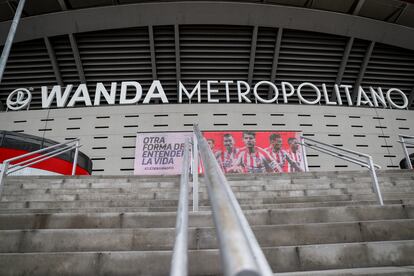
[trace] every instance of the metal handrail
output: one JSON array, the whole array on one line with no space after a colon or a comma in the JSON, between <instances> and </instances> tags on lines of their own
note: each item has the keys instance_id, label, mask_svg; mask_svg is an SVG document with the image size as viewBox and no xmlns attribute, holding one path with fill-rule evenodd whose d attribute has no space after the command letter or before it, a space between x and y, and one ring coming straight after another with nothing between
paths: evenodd
<instances>
[{"instance_id":1,"label":"metal handrail","mask_svg":"<svg viewBox=\"0 0 414 276\"><path fill-rule=\"evenodd\" d=\"M199 160L198 145L196 136L193 133L193 137L192 142L193 140L192 149L192 169L193 191L192 189L193 195L193 212L198 212L199 210L199 185L198 181L199 165Z\"/></svg>"},{"instance_id":2,"label":"metal handrail","mask_svg":"<svg viewBox=\"0 0 414 276\"><path fill-rule=\"evenodd\" d=\"M269 265L235 197L225 177L207 143L203 137L197 125L195 125L194 130L197 140L199 146L199 150L204 167L205 177L215 225L221 254L222 264L224 271L224 275L254 275L269 276L273 274Z\"/></svg>"},{"instance_id":3,"label":"metal handrail","mask_svg":"<svg viewBox=\"0 0 414 276\"><path fill-rule=\"evenodd\" d=\"M381 167L373 162L373 160L370 155L339 147L322 142L309 138L301 136L302 143L299 143L304 146L312 149L344 160L365 167L370 171L372 179L372 185L377 197L378 202L381 206L384 205L383 200L376 173L375 169L377 168L380 169ZM358 157L362 157L365 159L356 158ZM356 157L351 155L356 155ZM311 141L312 143L307 142Z\"/></svg>"},{"instance_id":4,"label":"metal handrail","mask_svg":"<svg viewBox=\"0 0 414 276\"><path fill-rule=\"evenodd\" d=\"M182 167L182 171L180 181L180 188L179 203L177 212L175 241L172 260L171 265L170 276L186 276L188 273L188 204L189 200L188 189L189 176L190 160L189 155L190 147L190 143L189 139L187 139L184 148L184 153Z\"/></svg>"},{"instance_id":5,"label":"metal handrail","mask_svg":"<svg viewBox=\"0 0 414 276\"><path fill-rule=\"evenodd\" d=\"M79 138L67 142L58 144L31 152L18 156L8 159L3 161L3 167L0 173L0 197L2 191L4 179L10 174L30 166L41 162L74 149L75 153L73 161L72 171L72 175L75 175L78 156L79 152L80 144L80 140ZM11 165L11 162L28 157L39 154L43 153L45 152L47 153L40 155L36 156ZM68 145L72 143L74 145ZM53 149L53 151L49 151Z\"/></svg>"},{"instance_id":6,"label":"metal handrail","mask_svg":"<svg viewBox=\"0 0 414 276\"><path fill-rule=\"evenodd\" d=\"M413 169L413 167L411 163L409 154L406 146L407 144L412 145L414 145L414 143L407 141L404 140L407 139L414 139L414 136L404 135L400 134L398 135L400 140L397 142L400 142L403 148L404 153L406 158L406 163L409 169Z\"/></svg>"}]
</instances>

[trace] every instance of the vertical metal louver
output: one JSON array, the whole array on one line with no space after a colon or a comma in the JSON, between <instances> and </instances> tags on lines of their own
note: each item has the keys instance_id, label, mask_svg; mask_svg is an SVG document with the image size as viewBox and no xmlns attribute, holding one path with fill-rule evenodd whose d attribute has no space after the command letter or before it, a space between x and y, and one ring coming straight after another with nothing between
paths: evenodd
<instances>
[{"instance_id":1,"label":"vertical metal louver","mask_svg":"<svg viewBox=\"0 0 414 276\"><path fill-rule=\"evenodd\" d=\"M370 98L369 87L381 87L384 93L390 88L397 88L401 90L406 94L408 99L410 93L414 87L414 52L404 49L377 43L374 48L363 79L362 86ZM403 105L403 99L398 94L391 94L391 97L394 102L399 105Z\"/></svg>"},{"instance_id":2,"label":"vertical metal louver","mask_svg":"<svg viewBox=\"0 0 414 276\"><path fill-rule=\"evenodd\" d=\"M282 40L277 73L277 81L290 81L294 86L298 86L301 82L311 82L317 84L327 83L329 95L332 93L332 88L337 76L338 69L340 65L347 40L343 37L326 34L293 30L284 30ZM310 88L305 87L300 93L307 99L312 100L316 99L315 92ZM292 97L289 102L292 103L297 103L300 101Z\"/></svg>"},{"instance_id":3,"label":"vertical metal louver","mask_svg":"<svg viewBox=\"0 0 414 276\"><path fill-rule=\"evenodd\" d=\"M45 44L42 39L35 40L13 44L11 51L0 87L0 101L4 103L6 100L9 93L18 88L26 88L32 90L32 101L30 107L32 109L37 109L41 108L41 99L40 86L44 85L48 86L56 84L56 79L53 70Z\"/></svg>"},{"instance_id":4,"label":"vertical metal louver","mask_svg":"<svg viewBox=\"0 0 414 276\"><path fill-rule=\"evenodd\" d=\"M158 27L154 27L154 40L155 52L156 70L158 79L162 82L163 87L170 102L178 102L177 90L176 69L175 45L174 26L160 26Z\"/></svg>"},{"instance_id":5,"label":"vertical metal louver","mask_svg":"<svg viewBox=\"0 0 414 276\"><path fill-rule=\"evenodd\" d=\"M94 89L96 82L102 82L109 90L112 82L118 82L118 89L120 89L120 81L137 81L141 84L144 91L147 91L152 81L152 72L148 28L143 27L141 28L132 28L126 29L83 33L76 35L80 55L87 83L89 89Z\"/></svg>"},{"instance_id":6,"label":"vertical metal louver","mask_svg":"<svg viewBox=\"0 0 414 276\"><path fill-rule=\"evenodd\" d=\"M343 57L347 43L350 38L327 34L283 29L277 63L273 64L278 34L278 29L267 27L212 25L181 25L177 36L174 25L167 25L81 33L74 36L80 55L80 59L90 93L93 98L96 82L102 82L110 90L112 82L117 82L118 98L121 81L138 81L142 85L144 96L154 78L160 79L170 103L178 103L177 86L177 74L187 89L191 92L198 81L202 82L202 103L207 101L206 80L235 80L251 81L252 85L262 80L271 80L273 66L277 67L275 84L280 88L280 81L290 81L295 87L304 82L312 82L320 87L323 82L328 86L328 96L333 94L333 85L338 77L342 84L356 86L362 74L361 68L371 42L354 38L348 58ZM0 88L0 101L4 103L10 92L17 88L33 88L33 99L30 109L41 109L41 85L50 88L58 82L43 38L14 44ZM371 55L361 83L369 96L369 86L382 87L384 92L391 87L399 88L408 96L414 88L414 51L376 43ZM72 84L76 87L80 82L81 77L76 66L74 52L68 34L49 38L51 45L51 55L55 54L58 69L64 85ZM225 103L224 84L219 84L211 88L221 90L212 97ZM236 83L230 85L230 102L238 103ZM304 88L301 93L306 99L315 100L315 92L310 88ZM268 97L269 87L261 86L258 93L264 99ZM342 59L347 60L342 77L338 75ZM402 98L396 93L392 98L396 104L402 104ZM289 103L300 103L296 95L289 98ZM342 101L347 103L345 94L341 93ZM106 104L105 100L101 96L101 104ZM179 51L176 57L176 43ZM184 102L189 101L184 96ZM83 102L76 105L83 106Z\"/></svg>"},{"instance_id":7,"label":"vertical metal louver","mask_svg":"<svg viewBox=\"0 0 414 276\"><path fill-rule=\"evenodd\" d=\"M348 59L344 72L342 79L341 84L346 85L351 85L353 88L356 84L361 67L367 50L370 42L358 39L355 39L352 46ZM347 101L345 93L341 93L341 98L344 103L348 102Z\"/></svg>"},{"instance_id":8,"label":"vertical metal louver","mask_svg":"<svg viewBox=\"0 0 414 276\"><path fill-rule=\"evenodd\" d=\"M275 51L275 47L277 35L277 29L273 28L259 28L258 31L256 51L255 56L253 76L253 83L256 83L260 81L265 80L270 81L272 72L273 62ZM261 98L268 99L269 87L265 86L258 87L258 93Z\"/></svg>"},{"instance_id":9,"label":"vertical metal louver","mask_svg":"<svg viewBox=\"0 0 414 276\"><path fill-rule=\"evenodd\" d=\"M71 84L76 84L80 83L80 78L76 66L73 52L70 43L68 35L64 35L60 36L52 37L50 40L54 50L59 69L62 79L64 85Z\"/></svg>"},{"instance_id":10,"label":"vertical metal louver","mask_svg":"<svg viewBox=\"0 0 414 276\"><path fill-rule=\"evenodd\" d=\"M205 80L242 80L247 81L248 76L252 34L253 27L239 26L197 25L186 25L180 27L180 46L181 68L181 79L184 85L190 89L195 86L198 80L204 82L202 86L202 100L206 102L206 91ZM237 102L237 96L236 87L234 84L230 86L230 97L232 102ZM219 98L221 102L225 101L225 93L220 93L213 98Z\"/></svg>"}]
</instances>

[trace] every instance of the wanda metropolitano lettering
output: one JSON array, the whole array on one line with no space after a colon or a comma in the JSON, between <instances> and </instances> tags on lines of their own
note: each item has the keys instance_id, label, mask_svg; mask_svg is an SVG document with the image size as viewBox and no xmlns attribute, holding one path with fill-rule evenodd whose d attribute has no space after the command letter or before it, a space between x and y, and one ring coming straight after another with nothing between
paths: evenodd
<instances>
[{"instance_id":1,"label":"wanda metropolitano lettering","mask_svg":"<svg viewBox=\"0 0 414 276\"><path fill-rule=\"evenodd\" d=\"M296 95L301 103L313 105L323 103L329 105L339 105L377 107L401 109L406 109L409 101L404 92L397 88L391 88L384 90L380 87L374 87L364 88L360 86L354 87L350 85L334 84L332 94L337 96L335 100L329 98L327 85L323 83L319 85L309 82L303 82L296 86L289 82L274 83L269 81L260 81L252 85L240 80L208 80L203 82L199 81L192 87L187 87L179 80L178 85L178 102L202 102L202 86L204 85L208 103L230 103L230 96L237 96L238 103L254 103L258 102L267 104L278 103L289 103L289 98ZM136 81L121 81L119 92L117 82L112 82L109 88L99 81L95 86L93 101L86 83L75 87L71 83L65 87L57 85L50 88L46 86L41 86L42 108L58 107L59 108L72 107L79 103L89 106L99 106L102 98L109 104L134 104L139 103L148 104L152 99L157 99L161 102L168 105L169 101L160 80L153 80L150 87L145 94L140 83ZM270 88L270 98L263 98L258 92L259 88ZM236 87L236 95L229 90ZM303 90L307 90L306 97L302 94ZM402 101L395 102L396 96ZM118 92L120 100L116 102ZM219 99L220 94L226 96ZM309 90L313 93L310 97ZM52 106L53 102L57 106Z\"/></svg>"}]
</instances>

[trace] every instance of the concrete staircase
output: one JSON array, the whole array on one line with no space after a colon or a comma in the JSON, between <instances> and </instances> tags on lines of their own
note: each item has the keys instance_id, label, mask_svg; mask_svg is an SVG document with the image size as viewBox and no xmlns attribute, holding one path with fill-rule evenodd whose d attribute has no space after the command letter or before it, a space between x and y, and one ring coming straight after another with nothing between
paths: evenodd
<instances>
[{"instance_id":1,"label":"concrete staircase","mask_svg":"<svg viewBox=\"0 0 414 276\"><path fill-rule=\"evenodd\" d=\"M174 240L179 181L178 177L8 177L0 203L0 275L168 275ZM394 170L378 173L386 207L379 207L371 188L371 178L366 171L305 173L286 175L229 175L229 181L276 275L414 275L414 172ZM200 213L190 213L189 246L190 275L221 275L219 252L205 186L202 182L200 190Z\"/></svg>"}]
</instances>

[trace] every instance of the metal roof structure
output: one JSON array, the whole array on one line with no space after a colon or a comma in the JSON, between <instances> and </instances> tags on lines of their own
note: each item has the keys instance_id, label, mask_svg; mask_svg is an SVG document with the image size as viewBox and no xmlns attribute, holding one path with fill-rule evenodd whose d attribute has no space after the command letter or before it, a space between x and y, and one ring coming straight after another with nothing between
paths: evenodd
<instances>
[{"instance_id":1,"label":"metal roof structure","mask_svg":"<svg viewBox=\"0 0 414 276\"><path fill-rule=\"evenodd\" d=\"M360 16L410 27L414 27L414 9L413 0L406 0L404 1L396 0L300 0L248 0L244 2L258 3L299 7L309 9L314 9ZM116 5L123 5L135 3L149 3L157 1L133 0L43 0L41 1L28 1L24 9L23 16L27 17L52 13L62 11ZM18 1L16 0L0 0L0 22L3 21L11 20L15 11ZM159 1L162 2L179 2L170 0L171 1ZM228 2L242 2L240 1L225 1ZM222 1L211 1L214 2L224 2ZM186 1L190 3L195 1Z\"/></svg>"}]
</instances>

